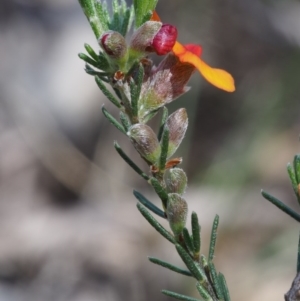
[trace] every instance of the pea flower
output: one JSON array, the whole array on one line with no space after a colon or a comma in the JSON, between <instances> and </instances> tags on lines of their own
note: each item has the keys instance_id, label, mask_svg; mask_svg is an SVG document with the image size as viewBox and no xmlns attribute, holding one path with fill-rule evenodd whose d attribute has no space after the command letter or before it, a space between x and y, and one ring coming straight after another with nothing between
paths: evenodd
<instances>
[{"instance_id":1,"label":"pea flower","mask_svg":"<svg viewBox=\"0 0 300 301\"><path fill-rule=\"evenodd\" d=\"M177 58L179 59L181 63L187 63L193 65L201 74L207 81L218 88L228 92L232 92L235 91L235 86L233 77L228 72L224 70L211 67L207 64L200 58L202 51L201 46L193 44L189 44L183 45L176 40L174 47L173 45L172 51ZM158 15L154 10L151 20L156 21L161 21Z\"/></svg>"}]
</instances>

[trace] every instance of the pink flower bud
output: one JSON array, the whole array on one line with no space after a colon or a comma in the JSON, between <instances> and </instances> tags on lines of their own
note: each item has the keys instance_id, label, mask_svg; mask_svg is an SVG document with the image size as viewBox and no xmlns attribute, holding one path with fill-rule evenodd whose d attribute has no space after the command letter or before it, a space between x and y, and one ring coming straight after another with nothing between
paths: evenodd
<instances>
[{"instance_id":1,"label":"pink flower bud","mask_svg":"<svg viewBox=\"0 0 300 301\"><path fill-rule=\"evenodd\" d=\"M153 51L151 46L154 38L160 30L162 28L162 24L161 22L151 21L147 21L133 33L130 43L130 49L133 56L145 55L144 54L149 51L146 49Z\"/></svg>"},{"instance_id":2,"label":"pink flower bud","mask_svg":"<svg viewBox=\"0 0 300 301\"><path fill-rule=\"evenodd\" d=\"M170 52L172 49L177 39L177 28L169 24L163 24L161 28L155 36L152 42L151 47L158 55L164 55Z\"/></svg>"},{"instance_id":3,"label":"pink flower bud","mask_svg":"<svg viewBox=\"0 0 300 301\"><path fill-rule=\"evenodd\" d=\"M107 55L115 59L119 59L125 57L127 50L126 42L124 37L119 33L114 31L110 31L106 32L101 36L99 40L99 44Z\"/></svg>"}]
</instances>

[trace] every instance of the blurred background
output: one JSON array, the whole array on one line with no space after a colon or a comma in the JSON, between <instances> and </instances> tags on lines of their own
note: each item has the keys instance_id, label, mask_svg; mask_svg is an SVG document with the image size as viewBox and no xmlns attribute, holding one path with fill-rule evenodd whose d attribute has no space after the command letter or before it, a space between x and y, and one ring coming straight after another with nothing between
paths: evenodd
<instances>
[{"instance_id":1,"label":"blurred background","mask_svg":"<svg viewBox=\"0 0 300 301\"><path fill-rule=\"evenodd\" d=\"M84 42L97 48L97 43L77 1L57 0L2 0L0 4L0 245L0 301L70 300L74 301L167 300L159 291L164 288L197 297L194 280L188 279L148 263L147 256L155 256L178 265L182 264L171 245L156 233L140 215L136 208L132 190L137 189L155 203L160 203L151 188L125 164L114 150L112 141L117 140L128 154L147 171L145 166L127 140L102 117L101 107L104 103L110 112L117 113L111 104L104 98L91 77L84 73L84 64L76 55L84 50ZM298 210L286 172L286 165L299 150L300 113L300 1L252 0L162 0L157 9L164 22L178 25L180 42L202 44L203 58L211 65L228 70L236 78L237 91L233 94L227 94L206 83L198 73L190 80L191 91L169 106L170 112L185 105L189 115L190 125L185 142L175 155L184 157L183 167L189 176L189 186L186 195L190 210L199 214L202 231L203 254L207 254L211 225L216 212L221 216L215 260L218 269L225 274L233 300L283 300L283 294L288 291L296 271L296 257L299 229L296 223L262 198L259 190L263 188Z\"/></svg>"}]
</instances>

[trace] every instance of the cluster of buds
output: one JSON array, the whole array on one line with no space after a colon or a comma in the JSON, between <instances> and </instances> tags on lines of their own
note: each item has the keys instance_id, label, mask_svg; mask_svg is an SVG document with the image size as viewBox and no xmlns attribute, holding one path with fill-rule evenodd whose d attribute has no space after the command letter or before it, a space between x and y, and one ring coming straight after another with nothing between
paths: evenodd
<instances>
[{"instance_id":1,"label":"cluster of buds","mask_svg":"<svg viewBox=\"0 0 300 301\"><path fill-rule=\"evenodd\" d=\"M183 140L188 124L188 117L185 109L180 109L166 118L162 125L161 135L157 135L146 122L155 115L159 109L188 90L186 84L195 69L191 64L181 63L172 51L177 39L177 30L175 26L151 20L146 22L135 31L127 45L125 38L118 32L110 30L103 33L99 39L99 44L108 60L111 73L111 84L121 92L121 109L127 116L129 123L126 127L126 133L136 150L149 166L152 177L159 179L159 183L168 195L168 200L164 205L165 215L175 236L179 236L185 226L187 214L187 203L182 197L187 185L187 178L183 170L175 166L181 162L181 158L171 158ZM167 55L156 68L147 57L151 52L160 55ZM138 80L139 67L141 69L142 78ZM133 90L139 90L138 95L132 95ZM164 133L168 132L166 140Z\"/></svg>"},{"instance_id":2,"label":"cluster of buds","mask_svg":"<svg viewBox=\"0 0 300 301\"><path fill-rule=\"evenodd\" d=\"M187 203L182 196L186 190L187 180L185 172L176 166L182 162L182 158L172 158L182 141L188 126L188 117L185 109L179 109L169 116L165 105L169 103L189 90L186 84L195 70L199 70L206 80L219 88L230 92L234 90L234 81L230 74L223 70L210 67L200 59L202 50L200 46L190 44L183 46L177 40L177 30L175 26L162 23L155 11L150 19L141 21L126 43L126 27L129 21L121 18L116 23L114 19L106 29L98 37L98 42L102 50L98 56L87 44L86 49L92 58L79 54L87 62L86 71L90 74L96 76L96 81L99 87L104 93L120 110L120 123L103 108L104 115L122 132L126 134L139 154L150 167L149 176L142 172L123 152L120 148L117 149L124 159L152 185L162 201L163 209L163 216L167 218L176 239L180 240L186 222L187 212ZM147 124L159 111L163 111L160 129L157 133ZM155 54L163 57L158 66L154 66L148 55ZM116 92L117 98L106 88L103 82L109 83ZM90 65L96 67L99 71L93 69ZM127 15L128 11L122 13Z\"/></svg>"},{"instance_id":3,"label":"cluster of buds","mask_svg":"<svg viewBox=\"0 0 300 301\"><path fill-rule=\"evenodd\" d=\"M112 0L113 13L110 17L102 0L79 0L101 47L99 55L88 45L84 45L89 55L82 54L78 55L86 62L86 72L94 76L97 84L106 97L120 110L119 121L103 107L103 114L117 129L127 136L136 150L149 167L147 174L142 170L127 156L116 141L115 148L122 158L142 177L152 186L162 203L162 210L135 190L134 195L139 201L137 208L152 226L165 238L174 244L176 249L189 271L183 270L163 261L152 258L151 261L177 272L194 277L197 281L196 287L204 301L230 300L224 276L216 271L213 261L218 221L218 216L214 219L208 259L201 252L200 226L196 212L191 213L191 234L186 226L188 207L183 195L187 186L187 177L184 171L177 166L183 161L180 157L173 157L184 137L188 126L188 118L186 110L182 108L169 115L166 105L189 90L186 85L194 71L198 70L207 81L217 87L228 92L233 92L235 88L232 76L224 70L211 67L201 59L202 47L193 44L183 45L177 41L177 28L169 24L163 24L154 10L157 0L133 0L133 6L128 7L125 0ZM160 127L156 132L147 122L161 111ZM152 215L150 211L162 218L167 219L173 234L164 228ZM192 300L192 298L169 291L163 291L164 294L183 300ZM130 38L126 38L134 10L135 16L135 29ZM150 54L164 56L158 66L154 65L149 57ZM116 95L107 89L104 82L110 84Z\"/></svg>"}]
</instances>

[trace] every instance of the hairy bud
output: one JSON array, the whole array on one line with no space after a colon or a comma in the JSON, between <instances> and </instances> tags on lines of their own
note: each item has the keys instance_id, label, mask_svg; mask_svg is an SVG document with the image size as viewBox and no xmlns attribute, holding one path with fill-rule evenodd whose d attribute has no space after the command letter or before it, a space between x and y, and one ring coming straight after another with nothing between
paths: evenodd
<instances>
[{"instance_id":1,"label":"hairy bud","mask_svg":"<svg viewBox=\"0 0 300 301\"><path fill-rule=\"evenodd\" d=\"M115 59L119 59L124 58L127 52L127 47L125 39L121 34L115 31L107 31L101 36L99 40L99 44L103 49L106 54L110 57Z\"/></svg>"},{"instance_id":2,"label":"hairy bud","mask_svg":"<svg viewBox=\"0 0 300 301\"><path fill-rule=\"evenodd\" d=\"M130 50L139 53L143 54L148 51L151 50L152 42L154 38L162 27L162 23L161 22L151 21L147 21L133 33L130 43Z\"/></svg>"},{"instance_id":3,"label":"hairy bud","mask_svg":"<svg viewBox=\"0 0 300 301\"><path fill-rule=\"evenodd\" d=\"M184 171L180 168L170 168L166 173L166 187L168 192L171 193L176 193L180 195L181 195L185 192L187 185L187 177Z\"/></svg>"},{"instance_id":4,"label":"hairy bud","mask_svg":"<svg viewBox=\"0 0 300 301\"><path fill-rule=\"evenodd\" d=\"M135 148L139 153L145 159L152 164L155 164L160 156L161 150L161 148L158 140L156 135L150 127L144 124L136 124L132 126L131 126L127 134L130 138Z\"/></svg>"},{"instance_id":5,"label":"hairy bud","mask_svg":"<svg viewBox=\"0 0 300 301\"><path fill-rule=\"evenodd\" d=\"M174 154L177 149L180 145L183 139L188 126L188 119L186 109L182 108L176 111L169 116L166 122L166 125L169 129L169 141L168 152L167 156L168 158Z\"/></svg>"},{"instance_id":6,"label":"hairy bud","mask_svg":"<svg viewBox=\"0 0 300 301\"><path fill-rule=\"evenodd\" d=\"M175 236L178 236L182 231L185 226L187 217L188 209L187 203L179 194L175 193L170 193L168 196L167 210L166 211L168 220L171 228Z\"/></svg>"}]
</instances>

